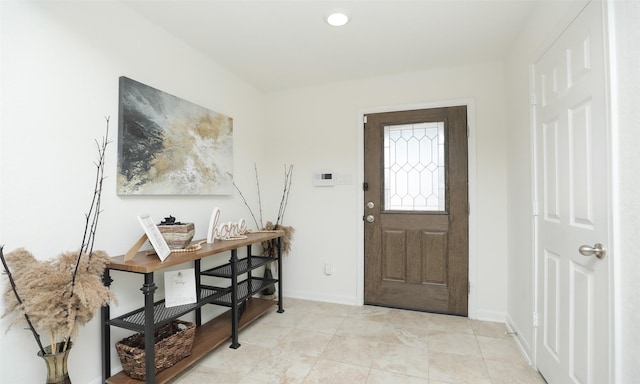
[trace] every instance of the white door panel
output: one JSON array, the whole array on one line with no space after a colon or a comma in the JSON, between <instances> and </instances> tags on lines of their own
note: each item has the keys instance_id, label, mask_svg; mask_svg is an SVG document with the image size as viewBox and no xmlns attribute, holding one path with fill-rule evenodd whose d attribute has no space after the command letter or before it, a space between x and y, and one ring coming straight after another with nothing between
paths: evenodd
<instances>
[{"instance_id":1,"label":"white door panel","mask_svg":"<svg viewBox=\"0 0 640 384\"><path fill-rule=\"evenodd\" d=\"M600 2L591 2L534 66L536 98L535 121L536 194L541 206L541 214L536 218L537 244L538 296L539 328L537 333L536 364L549 384L572 383L597 384L608 383L610 375L609 358L609 282L610 254L601 259L595 256L582 256L578 250L582 245L592 246L597 243L609 244L609 203L608 194L609 172L603 39Z\"/></svg>"}]
</instances>

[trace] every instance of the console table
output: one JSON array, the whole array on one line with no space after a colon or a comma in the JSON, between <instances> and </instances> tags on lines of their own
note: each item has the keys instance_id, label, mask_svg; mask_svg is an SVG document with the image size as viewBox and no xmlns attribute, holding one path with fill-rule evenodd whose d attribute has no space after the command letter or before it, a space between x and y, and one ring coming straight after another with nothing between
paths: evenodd
<instances>
[{"instance_id":1,"label":"console table","mask_svg":"<svg viewBox=\"0 0 640 384\"><path fill-rule=\"evenodd\" d=\"M144 306L121 316L111 318L109 305L101 309L102 360L103 382L110 384L127 384L142 383L142 381L131 378L123 371L111 376L111 351L110 328L114 326L144 333L145 345L146 383L166 383L231 337L231 348L239 348L238 332L266 312L275 305L274 301L255 298L252 297L267 288L277 284L278 290L277 312L284 312L282 304L282 264L281 239L283 231L249 233L245 239L229 240L216 240L213 244L203 243L201 249L191 252L173 253L163 262L154 254L147 251L138 252L131 260L125 261L124 255L113 257L104 272L103 282L108 288L113 282L109 272L114 270L144 275L144 282L141 289L144 299ZM191 355L177 362L174 366L155 374L154 329L191 312L195 313L196 332ZM165 308L164 300L154 301L154 294L157 289L153 274L183 263L192 263L195 270L197 298L197 303ZM251 255L251 246L265 241L278 241L278 251L275 258ZM201 319L201 307L208 304L225 306L231 309L202 325ZM230 258L228 263L206 270L201 270L201 259L225 252L230 252ZM275 261L278 267L278 279L266 279L253 276L251 271ZM231 280L227 286L221 287L205 284L206 276L213 276ZM238 251L242 248L246 248L246 257L238 258ZM242 305L245 310L240 318L239 310ZM246 275L242 281L238 279Z\"/></svg>"}]
</instances>

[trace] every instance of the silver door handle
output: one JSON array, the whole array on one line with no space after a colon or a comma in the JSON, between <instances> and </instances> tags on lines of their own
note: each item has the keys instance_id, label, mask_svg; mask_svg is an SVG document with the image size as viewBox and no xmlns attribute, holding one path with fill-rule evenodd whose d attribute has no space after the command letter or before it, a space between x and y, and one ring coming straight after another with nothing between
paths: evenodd
<instances>
[{"instance_id":1,"label":"silver door handle","mask_svg":"<svg viewBox=\"0 0 640 384\"><path fill-rule=\"evenodd\" d=\"M369 215L366 217L366 221L370 223L374 222L375 218L373 215Z\"/></svg>"},{"instance_id":2,"label":"silver door handle","mask_svg":"<svg viewBox=\"0 0 640 384\"><path fill-rule=\"evenodd\" d=\"M601 243L597 243L592 247L587 245L583 245L579 247L579 253L584 256L591 256L595 255L597 258L602 259L605 257L606 251L605 247Z\"/></svg>"}]
</instances>

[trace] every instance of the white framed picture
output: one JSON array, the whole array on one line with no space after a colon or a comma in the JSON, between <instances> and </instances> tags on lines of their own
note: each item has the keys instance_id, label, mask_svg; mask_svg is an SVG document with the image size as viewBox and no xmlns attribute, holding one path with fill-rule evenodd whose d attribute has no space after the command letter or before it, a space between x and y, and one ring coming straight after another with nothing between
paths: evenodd
<instances>
[{"instance_id":1,"label":"white framed picture","mask_svg":"<svg viewBox=\"0 0 640 384\"><path fill-rule=\"evenodd\" d=\"M167 308L182 305L197 303L195 276L195 271L192 267L188 269L164 272L165 286L165 307Z\"/></svg>"},{"instance_id":2,"label":"white framed picture","mask_svg":"<svg viewBox=\"0 0 640 384\"><path fill-rule=\"evenodd\" d=\"M137 217L144 230L146 235L148 239L161 261L163 261L171 254L171 250L160 232L157 226L153 220L150 215L146 214Z\"/></svg>"}]
</instances>

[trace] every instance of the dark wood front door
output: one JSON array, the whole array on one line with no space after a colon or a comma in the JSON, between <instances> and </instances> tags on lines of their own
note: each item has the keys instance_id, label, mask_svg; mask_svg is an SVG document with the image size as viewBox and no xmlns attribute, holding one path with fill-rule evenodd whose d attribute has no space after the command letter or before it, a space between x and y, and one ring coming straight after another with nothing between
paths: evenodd
<instances>
[{"instance_id":1,"label":"dark wood front door","mask_svg":"<svg viewBox=\"0 0 640 384\"><path fill-rule=\"evenodd\" d=\"M468 312L468 196L467 119L466 106L370 114L365 116L364 139L365 152L364 219L365 282L364 293L365 303L369 304L467 316Z\"/></svg>"}]
</instances>

